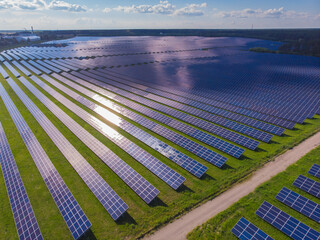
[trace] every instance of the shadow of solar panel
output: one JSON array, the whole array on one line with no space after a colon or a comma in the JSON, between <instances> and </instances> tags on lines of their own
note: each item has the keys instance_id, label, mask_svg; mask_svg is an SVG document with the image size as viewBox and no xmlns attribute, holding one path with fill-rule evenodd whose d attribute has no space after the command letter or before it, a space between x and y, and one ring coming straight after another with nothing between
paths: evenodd
<instances>
[{"instance_id":1,"label":"shadow of solar panel","mask_svg":"<svg viewBox=\"0 0 320 240\"><path fill-rule=\"evenodd\" d=\"M9 83L15 92L34 117L42 127L51 139L70 163L82 179L90 189L114 220L116 220L125 213L128 208L126 204L114 191L95 170L82 156L61 133L52 123L41 111L28 97L16 84L9 80Z\"/></svg>"},{"instance_id":2,"label":"shadow of solar panel","mask_svg":"<svg viewBox=\"0 0 320 240\"><path fill-rule=\"evenodd\" d=\"M96 79L105 83L103 87L104 87L118 94L140 103L152 108L163 113L171 116L203 129L216 135L222 137L252 150L255 150L259 144L259 142L229 130L222 128L207 121L197 118L185 113L150 100L145 98L146 96L142 97L134 94L130 92L126 89L127 91L120 89L123 86L118 86L119 84L112 83L114 86L110 85L110 81L103 77L101 77L86 71L81 71L80 73L88 76L88 77ZM79 75L76 71L73 75Z\"/></svg>"},{"instance_id":3,"label":"shadow of solar panel","mask_svg":"<svg viewBox=\"0 0 320 240\"><path fill-rule=\"evenodd\" d=\"M165 124L201 141L222 151L234 157L238 158L244 153L244 149L238 147L204 132L193 127L171 118L165 115L150 109L134 102L125 98L110 92L104 88L105 84L99 81L89 78L84 75L73 72L76 75L80 75L80 78L67 73L63 73L61 74L76 82L109 98L114 100L147 116L160 122Z\"/></svg>"},{"instance_id":4,"label":"shadow of solar panel","mask_svg":"<svg viewBox=\"0 0 320 240\"><path fill-rule=\"evenodd\" d=\"M4 178L7 190L14 219L18 234L20 240L25 239L32 239L39 240L43 239L36 219L29 199L25 188L22 181L20 174L12 153L3 128L0 122L0 163Z\"/></svg>"},{"instance_id":5,"label":"shadow of solar panel","mask_svg":"<svg viewBox=\"0 0 320 240\"><path fill-rule=\"evenodd\" d=\"M316 177L320 178L320 165L316 164L314 164L308 172L310 174Z\"/></svg>"},{"instance_id":6,"label":"shadow of solar panel","mask_svg":"<svg viewBox=\"0 0 320 240\"><path fill-rule=\"evenodd\" d=\"M294 181L293 185L303 190L308 193L317 197L318 198L320 198L320 183L313 180L302 175L299 175L297 179Z\"/></svg>"},{"instance_id":7,"label":"shadow of solar panel","mask_svg":"<svg viewBox=\"0 0 320 240\"><path fill-rule=\"evenodd\" d=\"M242 240L273 240L273 239L257 227L244 218L242 217L233 228L231 231L235 236Z\"/></svg>"},{"instance_id":8,"label":"shadow of solar panel","mask_svg":"<svg viewBox=\"0 0 320 240\"><path fill-rule=\"evenodd\" d=\"M189 170L189 172L200 178L206 172L208 168L173 148L137 127L104 108L85 98L66 87L49 77L44 77L47 81L74 99L103 117L107 120L116 125L138 139L142 141L146 144L151 147L182 167ZM124 150L133 156L141 163L141 157L145 159L144 165L162 179L175 189L176 189L184 182L181 182L184 178L162 163L150 154L147 154L143 151L137 149L132 152L132 147L128 150L128 146L132 145L130 141L120 135L116 139L112 134L112 137L106 136ZM54 92L41 82L40 80L33 77L32 79L46 90L47 88L53 96L65 103L68 102L59 95ZM103 134L114 132L111 128L110 131L103 132ZM74 106L75 112L79 113ZM106 130L106 127L101 127L105 130ZM154 166L158 166L155 169ZM99 127L99 131L101 131Z\"/></svg>"},{"instance_id":9,"label":"shadow of solar panel","mask_svg":"<svg viewBox=\"0 0 320 240\"><path fill-rule=\"evenodd\" d=\"M301 240L308 239L316 240L320 239L320 233L306 225L277 208L271 204L265 201L259 208L256 212L258 216L293 239L297 240Z\"/></svg>"},{"instance_id":10,"label":"shadow of solar panel","mask_svg":"<svg viewBox=\"0 0 320 240\"><path fill-rule=\"evenodd\" d=\"M284 132L284 129L267 123L263 122L238 114L227 111L223 109L214 107L203 103L173 94L168 92L166 88L161 88L164 90L158 90L157 88L161 89L158 85L147 83L137 79L132 79L127 76L119 74L115 72L105 69L98 69L96 70L102 73L107 74L108 78L112 78L116 80L129 85L145 91L159 95L170 99L176 101L207 111L211 113L237 121L242 123L265 131L273 134L280 135Z\"/></svg>"},{"instance_id":11,"label":"shadow of solar panel","mask_svg":"<svg viewBox=\"0 0 320 240\"><path fill-rule=\"evenodd\" d=\"M101 104L123 115L147 128L156 133L164 137L180 146L197 155L207 161L219 167L223 166L227 159L227 158L208 149L183 136L172 131L167 128L152 121L136 113L113 102L79 85L74 83L59 75L53 74L52 76L71 87L91 98L97 101ZM176 154L180 154L180 152L172 151L167 151L168 145L158 144L156 147L168 157L172 156L174 159ZM43 77L47 80L50 77Z\"/></svg>"},{"instance_id":12,"label":"shadow of solar panel","mask_svg":"<svg viewBox=\"0 0 320 240\"><path fill-rule=\"evenodd\" d=\"M320 223L320 205L304 197L299 194L292 191L287 188L283 187L276 197L276 199L292 208L310 218L319 223Z\"/></svg>"},{"instance_id":13,"label":"shadow of solar panel","mask_svg":"<svg viewBox=\"0 0 320 240\"><path fill-rule=\"evenodd\" d=\"M47 155L34 135L2 85L0 83L0 94L8 110L11 117L14 122L38 169L64 219L74 239L77 239L85 233L91 226L91 224L68 188ZM8 81L12 81L10 78Z\"/></svg>"},{"instance_id":14,"label":"shadow of solar panel","mask_svg":"<svg viewBox=\"0 0 320 240\"><path fill-rule=\"evenodd\" d=\"M98 140L82 127L75 121L64 112L48 98L30 83L23 78L20 78L20 80L41 102L65 125L86 145L108 166L133 190L148 204L159 194L159 191L146 180L126 163L102 143Z\"/></svg>"}]
</instances>

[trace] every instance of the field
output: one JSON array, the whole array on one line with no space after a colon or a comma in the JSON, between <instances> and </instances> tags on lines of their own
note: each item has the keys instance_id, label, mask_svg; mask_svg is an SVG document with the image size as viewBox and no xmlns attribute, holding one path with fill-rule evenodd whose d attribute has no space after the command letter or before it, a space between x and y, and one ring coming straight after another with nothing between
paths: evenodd
<instances>
[{"instance_id":1,"label":"field","mask_svg":"<svg viewBox=\"0 0 320 240\"><path fill-rule=\"evenodd\" d=\"M295 192L319 204L319 199L307 193L292 185L295 179L301 174L314 180L318 179L307 173L313 164L315 163L319 164L320 160L319 155L320 149L319 147L314 150L289 167L286 171L279 174L259 187L252 193L242 199L225 211L221 213L193 231L188 235L188 239L237 239L231 232L231 230L238 220L242 217L244 217L275 239L290 239L290 238L258 217L255 213L263 201L267 201L302 222L318 231L320 231L319 224L275 199L275 197L282 188L286 187Z\"/></svg>"},{"instance_id":2,"label":"field","mask_svg":"<svg viewBox=\"0 0 320 240\"><path fill-rule=\"evenodd\" d=\"M281 136L274 135L269 143L261 142L254 151L224 138L223 141L246 150L240 158L236 158L153 118L143 114L136 109L127 106L117 98L108 98L113 102L179 134L227 158L227 162L220 168L214 166L195 154L127 117L110 107L109 111L200 163L209 169L200 179L176 164L158 151L125 131L120 123L108 121L100 115L81 104L47 81L47 75L55 80L64 75L64 71L54 74L38 74L27 68L38 79L46 83L78 106L97 118L183 176L187 180L176 191L151 172L117 145L95 129L38 85L28 76L15 66L19 73L19 78L2 63L3 68L9 74L9 78L0 77L0 81L79 204L90 221L92 226L81 239L135 239L149 233L202 203L213 198L234 184L246 178L259 167L318 131L320 127L320 119L318 115L296 124L293 129L286 129ZM136 78L146 80L151 84L159 84L159 88L178 89L208 89L223 92L232 86L236 88L245 82L249 89L254 80L264 81L269 70L276 79L267 78L266 83L270 84L284 76L295 81L298 87L300 74L312 82L318 73L316 58L296 56L275 56L271 54L249 52L245 50L255 46L263 46L275 47L275 43L260 41L238 39L225 41L226 46L217 46L222 42L212 43L196 39L200 43L194 44L194 39L186 39L186 45L181 49L178 41L155 39L154 44L146 43L151 39L141 38L98 39L76 38L75 50L67 53L58 49L57 53L62 55L47 59L65 59L69 56L79 67L75 74L88 73L80 69L106 69L113 74L124 74L132 79ZM72 239L70 232L51 195L9 114L4 102L0 99L0 121L3 126L44 239ZM85 159L125 202L130 207L118 220L114 221L27 108L9 84L11 79L16 83ZM160 193L149 205L145 202L64 124L21 82L22 76L79 124L152 184ZM17 239L17 233L3 177L0 177L0 239ZM269 63L280 66L284 61L292 66L301 65L301 73L288 73L287 68L282 72L265 68L261 65L267 55ZM186 126L192 126L211 136L223 139L216 134L202 129L193 122L185 122ZM158 113L163 112L136 99L132 101L142 105ZM80 95L105 108L100 101L94 100L76 90ZM242 71L242 64L238 56L248 65L247 71ZM314 69L312 73L304 73L303 68ZM163 113L179 122L184 122L176 117L172 117L169 113ZM226 228L235 223L236 218L232 218ZM229 66L234 66L234 71L227 71ZM176 106L180 112L190 114ZM108 49L108 43L116 49ZM109 91L121 95L115 89ZM100 51L107 51L102 57ZM257 78L257 71L263 72ZM305 105L311 105L307 98ZM233 80L229 82L223 80L228 78ZM129 95L125 95L124 99L130 99ZM244 207L239 209L239 217L242 211ZM104 50L98 48L102 46L106 46ZM74 89L64 83L68 89ZM53 63L55 67L63 66ZM129 41L128 49L124 48ZM31 48L30 55L35 50ZM101 93L94 92L101 97ZM240 132L239 136L246 136ZM228 229L226 237L230 235ZM215 82L209 81L216 78ZM247 138L253 140L252 136Z\"/></svg>"}]
</instances>

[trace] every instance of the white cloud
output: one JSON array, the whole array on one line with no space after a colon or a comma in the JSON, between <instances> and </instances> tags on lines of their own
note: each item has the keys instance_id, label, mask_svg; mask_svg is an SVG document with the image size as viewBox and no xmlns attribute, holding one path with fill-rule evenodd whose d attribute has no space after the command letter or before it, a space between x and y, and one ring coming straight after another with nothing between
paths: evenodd
<instances>
[{"instance_id":1,"label":"white cloud","mask_svg":"<svg viewBox=\"0 0 320 240\"><path fill-rule=\"evenodd\" d=\"M88 10L85 6L81 6L77 4L71 4L63 1L55 0L51 1L48 5L44 0L0 0L0 10L2 9L6 9L27 10L42 10L46 9L55 10L63 10L73 12L84 12Z\"/></svg>"},{"instance_id":2,"label":"white cloud","mask_svg":"<svg viewBox=\"0 0 320 240\"><path fill-rule=\"evenodd\" d=\"M121 6L114 8L114 10L119 11L121 11L127 13L144 13L163 14L168 15L173 13L175 8L176 7L167 1L160 1L160 3L155 5L141 5Z\"/></svg>"},{"instance_id":3,"label":"white cloud","mask_svg":"<svg viewBox=\"0 0 320 240\"><path fill-rule=\"evenodd\" d=\"M112 11L112 9L110 8L107 8L103 9L104 14L105 13L108 13Z\"/></svg>"},{"instance_id":4,"label":"white cloud","mask_svg":"<svg viewBox=\"0 0 320 240\"><path fill-rule=\"evenodd\" d=\"M174 12L174 15L192 16L201 16L205 14L201 8L206 8L207 6L206 2L201 4L189 4L185 7L178 9Z\"/></svg>"},{"instance_id":5,"label":"white cloud","mask_svg":"<svg viewBox=\"0 0 320 240\"><path fill-rule=\"evenodd\" d=\"M303 12L289 11L285 10L284 7L279 7L281 8L276 8L264 10L260 9L249 9L249 8L241 10L227 11L223 11L217 12L214 14L216 17L229 18L229 17L236 18L247 18L251 17L258 18L285 18L306 17L310 16L308 14Z\"/></svg>"},{"instance_id":6,"label":"white cloud","mask_svg":"<svg viewBox=\"0 0 320 240\"><path fill-rule=\"evenodd\" d=\"M88 9L84 6L81 6L77 4L72 4L62 1L57 0L53 0L48 6L48 9L55 10L62 10L72 12L86 12L87 10Z\"/></svg>"}]
</instances>

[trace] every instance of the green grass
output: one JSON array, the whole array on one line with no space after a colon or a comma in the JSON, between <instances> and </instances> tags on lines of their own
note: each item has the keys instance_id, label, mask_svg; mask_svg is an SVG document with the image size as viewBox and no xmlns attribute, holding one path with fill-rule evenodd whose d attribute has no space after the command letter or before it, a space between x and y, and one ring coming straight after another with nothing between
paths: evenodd
<instances>
[{"instance_id":1,"label":"green grass","mask_svg":"<svg viewBox=\"0 0 320 240\"><path fill-rule=\"evenodd\" d=\"M247 177L252 172L277 155L294 146L320 129L320 119L317 115L314 119L307 120L305 124L299 125L293 130L286 130L284 136L280 137L275 136L270 144L261 143L257 151L246 150L242 159L236 159L214 149L223 155L228 157L227 165L221 169L211 165L205 161L170 142L147 129L140 127L147 132L170 144L210 168L202 179L198 179L157 152L136 139L129 134L106 121L93 112L78 104L93 115L104 121L166 164L187 178L185 185L179 191L175 191L114 144L41 89L35 85L41 91L77 122L108 147L143 176L161 192L158 199L148 206L115 174L67 128L31 93L16 79L12 76L15 81L30 98L95 169L129 206L128 214L115 223L50 139L10 87L4 79L0 80L23 116L84 211L92 223L92 231L83 239L134 239L152 231L198 205L214 197L229 188L233 184ZM32 205L36 216L45 239L73 239L70 234L44 183L2 101L0 99L0 120L3 125ZM17 235L2 175L0 181L0 239L16 239ZM209 148L213 149L212 147L202 144ZM130 119L124 118L132 123Z\"/></svg>"},{"instance_id":2,"label":"green grass","mask_svg":"<svg viewBox=\"0 0 320 240\"><path fill-rule=\"evenodd\" d=\"M283 172L277 175L270 180L260 186L252 193L243 198L226 210L202 225L198 227L188 234L188 240L211 239L237 239L231 232L231 230L238 220L243 216L275 239L290 239L290 238L260 218L255 213L256 211L263 202L265 200L318 231L320 231L320 227L318 223L301 214L275 199L276 196L282 187L286 187L306 197L319 204L320 204L320 200L292 185L295 179L301 174L318 181L319 179L316 178L307 173L313 164L314 163L320 163L320 147L312 151L297 162L289 167Z\"/></svg>"}]
</instances>

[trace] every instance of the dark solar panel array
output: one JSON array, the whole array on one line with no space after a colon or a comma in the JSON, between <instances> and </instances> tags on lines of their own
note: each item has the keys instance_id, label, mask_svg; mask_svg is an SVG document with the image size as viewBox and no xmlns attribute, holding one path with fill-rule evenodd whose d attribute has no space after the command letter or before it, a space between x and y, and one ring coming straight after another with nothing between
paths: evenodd
<instances>
[{"instance_id":1,"label":"dark solar panel array","mask_svg":"<svg viewBox=\"0 0 320 240\"><path fill-rule=\"evenodd\" d=\"M242 240L273 240L273 238L272 238L265 233L260 229L254 225L244 218L242 217L233 228L231 231L236 237Z\"/></svg>"},{"instance_id":2,"label":"dark solar panel array","mask_svg":"<svg viewBox=\"0 0 320 240\"><path fill-rule=\"evenodd\" d=\"M167 166L156 158L122 135L107 125L72 102L44 83L39 79L32 77L32 80L35 82L56 99L77 115L118 146L138 161L174 189L178 189L182 185L185 180L185 178ZM185 166L187 170L191 171L195 174L203 174L208 169L201 164L195 161L191 161L187 162L182 157L175 162L183 162L182 166ZM93 110L102 110L102 108L99 109L97 105L92 106L89 102L81 101L81 96L78 95L77 97L80 102L91 105ZM110 111L106 116L108 119L117 118L117 115L112 116ZM119 122L119 125L126 125L123 123ZM112 123L118 124L116 119L116 121ZM135 126L132 125L130 129Z\"/></svg>"},{"instance_id":3,"label":"dark solar panel array","mask_svg":"<svg viewBox=\"0 0 320 240\"><path fill-rule=\"evenodd\" d=\"M97 101L101 104L111 109L136 122L158 134L166 138L176 144L184 148L207 161L219 167L223 166L227 159L227 158L221 155L216 153L209 149L204 147L185 137L169 129L146 118L136 113L113 102L102 96L98 95L94 92L87 89L57 74L53 74L52 76L58 79L62 82L91 98ZM171 154L176 152L169 151L165 151L169 146L160 144L156 148L164 151L169 158ZM46 80L50 81L51 78L47 76L43 76Z\"/></svg>"},{"instance_id":4,"label":"dark solar panel array","mask_svg":"<svg viewBox=\"0 0 320 240\"><path fill-rule=\"evenodd\" d=\"M310 218L319 223L320 223L320 205L304 197L299 194L294 192L287 188L283 187L276 197L276 199L292 208Z\"/></svg>"},{"instance_id":5,"label":"dark solar panel array","mask_svg":"<svg viewBox=\"0 0 320 240\"><path fill-rule=\"evenodd\" d=\"M29 63L40 70L45 73L50 74L52 73L52 70L50 70L33 61L31 60L27 63Z\"/></svg>"},{"instance_id":6,"label":"dark solar panel array","mask_svg":"<svg viewBox=\"0 0 320 240\"><path fill-rule=\"evenodd\" d=\"M108 77L129 85L141 89L139 90L144 90L170 99L176 101L204 110L217 115L231 119L256 128L279 136L283 134L284 129L270 124L253 119L239 114L233 113L229 111L196 101L180 96L173 94L163 90L161 91L155 88L159 86L152 84L148 83L135 79L130 79L121 75L117 75L109 70L105 69L96 70L105 73ZM138 82L142 84L138 84Z\"/></svg>"},{"instance_id":7,"label":"dark solar panel array","mask_svg":"<svg viewBox=\"0 0 320 240\"><path fill-rule=\"evenodd\" d=\"M302 175L299 175L297 179L294 181L293 185L307 192L308 193L317 197L320 198L320 183L313 180Z\"/></svg>"},{"instance_id":8,"label":"dark solar panel array","mask_svg":"<svg viewBox=\"0 0 320 240\"><path fill-rule=\"evenodd\" d=\"M0 94L14 122L38 169L64 219L74 239L78 239L82 235L91 227L91 224L79 205L68 188L45 152L36 138L27 124L10 98L3 86L0 83Z\"/></svg>"},{"instance_id":9,"label":"dark solar panel array","mask_svg":"<svg viewBox=\"0 0 320 240\"><path fill-rule=\"evenodd\" d=\"M198 127L212 133L248 148L252 150L255 150L259 144L259 142L239 134L213 124L207 121L194 117L190 115L177 110L166 106L136 95L105 83L104 87L111 91L140 103L171 116L181 120ZM106 81L106 79L85 71L81 71L81 73L86 75L91 78L97 79L104 82ZM79 76L77 71L73 75Z\"/></svg>"},{"instance_id":10,"label":"dark solar panel array","mask_svg":"<svg viewBox=\"0 0 320 240\"><path fill-rule=\"evenodd\" d=\"M320 233L306 225L277 208L271 204L265 201L259 208L255 213L261 218L293 239L298 240L304 240L309 239L316 240L320 239Z\"/></svg>"},{"instance_id":11,"label":"dark solar panel array","mask_svg":"<svg viewBox=\"0 0 320 240\"><path fill-rule=\"evenodd\" d=\"M62 66L58 64L52 62L48 60L44 60L44 64L45 63L50 66L53 66L54 64L54 67L66 72L68 72L72 70L66 67L67 66Z\"/></svg>"},{"instance_id":12,"label":"dark solar panel array","mask_svg":"<svg viewBox=\"0 0 320 240\"><path fill-rule=\"evenodd\" d=\"M114 220L117 220L121 215L125 213L128 208L126 204L114 191L95 170L75 148L71 144L52 123L41 111L15 83L11 79L8 82L18 96L34 117L42 127L51 139L70 163L82 179L90 189Z\"/></svg>"},{"instance_id":13,"label":"dark solar panel array","mask_svg":"<svg viewBox=\"0 0 320 240\"><path fill-rule=\"evenodd\" d=\"M320 165L316 164L314 164L308 172L310 174L316 177L320 178Z\"/></svg>"},{"instance_id":14,"label":"dark solar panel array","mask_svg":"<svg viewBox=\"0 0 320 240\"><path fill-rule=\"evenodd\" d=\"M185 169L199 178L206 172L208 168L168 145L137 127L102 107L85 98L59 83L46 75L45 79L50 83L74 99L90 109L127 132L162 154ZM181 186L177 182L172 180L178 174L150 155L140 151L143 155L149 167L158 166L154 171L158 176L160 172L168 174L161 177L166 179L170 175L172 176L171 180L175 184L174 188ZM115 139L113 135L114 130L110 129L106 133L112 133L110 140L115 142L117 145L130 154L132 150L127 148L128 146L133 145L121 135L120 135ZM50 89L39 80L34 77L32 79L38 84L50 92L51 94L62 102L66 103L67 101ZM139 152L139 148L134 147L134 152ZM74 107L75 112L78 112L76 107ZM106 131L106 125L102 128ZM67 104L71 107L73 104ZM183 179L180 175L181 180Z\"/></svg>"},{"instance_id":15,"label":"dark solar panel array","mask_svg":"<svg viewBox=\"0 0 320 240\"><path fill-rule=\"evenodd\" d=\"M238 158L244 153L244 149L222 140L204 132L193 127L171 118L165 115L143 106L132 101L122 97L103 89L105 86L105 84L99 81L90 78L80 74L79 77L76 77L67 73L61 73L70 79L99 93L118 102L143 114L162 123L178 130L186 134L220 150L232 156ZM78 78L80 77L87 81L84 81Z\"/></svg>"},{"instance_id":16,"label":"dark solar panel array","mask_svg":"<svg viewBox=\"0 0 320 240\"><path fill-rule=\"evenodd\" d=\"M206 120L238 132L257 139L265 142L269 142L273 136L273 135L264 132L244 125L210 113L204 111L190 106L185 104L179 103L164 97L135 88L121 83L110 78L105 76L105 73L101 73L94 70L90 70L89 72L100 76L98 79L104 82L141 96L163 104L167 105L171 107Z\"/></svg>"},{"instance_id":17,"label":"dark solar panel array","mask_svg":"<svg viewBox=\"0 0 320 240\"><path fill-rule=\"evenodd\" d=\"M14 219L18 234L20 240L25 239L39 240L43 239L28 196L26 190L24 186L17 166L12 153L3 128L0 122L0 163L3 174L8 195Z\"/></svg>"},{"instance_id":18,"label":"dark solar panel array","mask_svg":"<svg viewBox=\"0 0 320 240\"><path fill-rule=\"evenodd\" d=\"M41 60L37 60L36 62L41 65L50 70L51 70L56 73L60 73L63 71L46 63Z\"/></svg>"},{"instance_id":19,"label":"dark solar panel array","mask_svg":"<svg viewBox=\"0 0 320 240\"><path fill-rule=\"evenodd\" d=\"M150 203L160 192L146 180L126 163L102 143L82 127L75 121L64 112L56 105L30 83L23 78L20 78L20 80L41 102L63 123L86 145L108 166L133 190L147 203Z\"/></svg>"},{"instance_id":20,"label":"dark solar panel array","mask_svg":"<svg viewBox=\"0 0 320 240\"><path fill-rule=\"evenodd\" d=\"M6 60L12 61L13 60L12 57L4 52L1 52L2 56L4 56L4 57L8 59Z\"/></svg>"}]
</instances>

